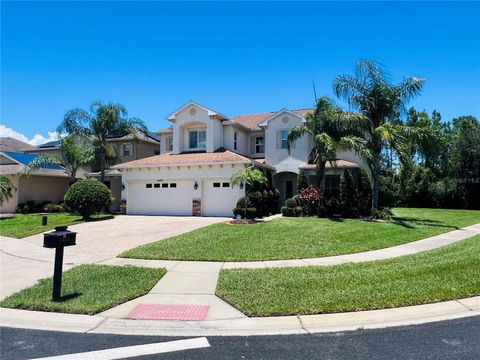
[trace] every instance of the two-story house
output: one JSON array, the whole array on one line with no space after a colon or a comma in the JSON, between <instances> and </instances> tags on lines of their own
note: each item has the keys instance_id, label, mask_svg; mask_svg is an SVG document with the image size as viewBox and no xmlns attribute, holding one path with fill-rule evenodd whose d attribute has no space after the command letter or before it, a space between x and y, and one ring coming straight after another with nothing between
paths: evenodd
<instances>
[{"instance_id":1,"label":"two-story house","mask_svg":"<svg viewBox=\"0 0 480 360\"><path fill-rule=\"evenodd\" d=\"M297 192L296 180L300 169L305 169L310 183L315 183L315 166L309 163L309 156L312 146L311 139L305 136L298 140L288 152L286 139L289 129L305 121L304 117L311 109L291 110L284 109L276 112L238 116L230 118L214 110L190 101L166 117L172 124L169 128L157 132L161 139L161 154L156 156L119 164L113 167L122 172L122 197L126 202L127 214L218 216L231 216L238 199L244 195L245 188L240 185L232 186L229 179L237 171L251 165L266 172L270 172L274 186L279 189L282 203ZM363 165L359 157L350 151L338 155L336 166L327 165L327 186L333 189L338 186L340 168L357 168Z\"/></svg>"}]
</instances>

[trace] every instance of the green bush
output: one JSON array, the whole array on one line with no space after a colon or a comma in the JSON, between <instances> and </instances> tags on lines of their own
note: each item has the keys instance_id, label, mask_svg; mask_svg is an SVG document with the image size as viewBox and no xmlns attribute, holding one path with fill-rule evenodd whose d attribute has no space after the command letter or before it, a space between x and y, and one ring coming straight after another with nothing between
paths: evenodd
<instances>
[{"instance_id":1,"label":"green bush","mask_svg":"<svg viewBox=\"0 0 480 360\"><path fill-rule=\"evenodd\" d=\"M355 206L355 189L352 176L350 170L344 170L341 176L340 181L340 211L342 216L349 218L356 217L358 216L356 207Z\"/></svg>"},{"instance_id":2,"label":"green bush","mask_svg":"<svg viewBox=\"0 0 480 360\"><path fill-rule=\"evenodd\" d=\"M251 219L255 219L257 216L257 209L254 207L248 207L246 210L246 217L245 214L245 208L242 207L242 208L237 207L233 209L234 216L240 215L243 218Z\"/></svg>"},{"instance_id":3,"label":"green bush","mask_svg":"<svg viewBox=\"0 0 480 360\"><path fill-rule=\"evenodd\" d=\"M377 209L372 209L371 213L371 217L375 219L388 220L389 220L393 217L393 213L390 208L381 208Z\"/></svg>"},{"instance_id":4,"label":"green bush","mask_svg":"<svg viewBox=\"0 0 480 360\"><path fill-rule=\"evenodd\" d=\"M25 214L37 212L37 208L36 203L34 200L29 200L24 203L18 204L15 211L17 213Z\"/></svg>"},{"instance_id":5,"label":"green bush","mask_svg":"<svg viewBox=\"0 0 480 360\"><path fill-rule=\"evenodd\" d=\"M303 209L300 207L291 208L284 206L281 208L281 212L283 216L288 217L296 217L301 216ZM297 208L300 208L300 211L297 210Z\"/></svg>"},{"instance_id":6,"label":"green bush","mask_svg":"<svg viewBox=\"0 0 480 360\"><path fill-rule=\"evenodd\" d=\"M112 204L113 200L111 192L109 188L98 180L94 178L79 180L69 187L64 197L65 203L71 210L80 213L84 219L88 219L93 214L99 212L108 207Z\"/></svg>"},{"instance_id":7,"label":"green bush","mask_svg":"<svg viewBox=\"0 0 480 360\"><path fill-rule=\"evenodd\" d=\"M297 177L297 188L298 192L308 187L308 181L305 170L301 169Z\"/></svg>"},{"instance_id":8,"label":"green bush","mask_svg":"<svg viewBox=\"0 0 480 360\"><path fill-rule=\"evenodd\" d=\"M243 197L237 201L236 208L240 208L244 209L245 207L245 198ZM252 207L252 203L248 197L247 200L247 207Z\"/></svg>"},{"instance_id":9,"label":"green bush","mask_svg":"<svg viewBox=\"0 0 480 360\"><path fill-rule=\"evenodd\" d=\"M285 201L285 207L289 208L294 209L295 207L300 205L297 201L292 198L290 198Z\"/></svg>"},{"instance_id":10,"label":"green bush","mask_svg":"<svg viewBox=\"0 0 480 360\"><path fill-rule=\"evenodd\" d=\"M43 209L43 211L50 213L60 212L64 211L64 207L62 205L49 203L50 204L45 205Z\"/></svg>"},{"instance_id":11,"label":"green bush","mask_svg":"<svg viewBox=\"0 0 480 360\"><path fill-rule=\"evenodd\" d=\"M340 215L340 205L339 200L335 197L331 197L325 201L325 208L323 212L319 214L320 217L329 216L327 217L332 217L338 215ZM322 213L326 214L324 216L320 216L324 214Z\"/></svg>"}]
</instances>

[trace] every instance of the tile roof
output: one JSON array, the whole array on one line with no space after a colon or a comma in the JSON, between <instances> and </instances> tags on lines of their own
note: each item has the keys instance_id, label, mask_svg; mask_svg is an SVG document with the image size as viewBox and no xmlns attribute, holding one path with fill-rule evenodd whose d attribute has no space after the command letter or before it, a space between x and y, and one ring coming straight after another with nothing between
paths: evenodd
<instances>
[{"instance_id":1,"label":"tile roof","mask_svg":"<svg viewBox=\"0 0 480 360\"><path fill-rule=\"evenodd\" d=\"M12 151L16 152L35 148L36 147L20 140L14 138L8 137L0 137L0 151Z\"/></svg>"},{"instance_id":2,"label":"tile roof","mask_svg":"<svg viewBox=\"0 0 480 360\"><path fill-rule=\"evenodd\" d=\"M252 161L248 158L228 150L220 149L211 153L202 152L190 153L183 153L177 154L167 153L146 158L136 160L116 165L112 168L123 168L134 167L153 166L172 165L174 166L184 164L199 164L221 162L242 162L249 163Z\"/></svg>"},{"instance_id":3,"label":"tile roof","mask_svg":"<svg viewBox=\"0 0 480 360\"><path fill-rule=\"evenodd\" d=\"M231 118L231 120L247 127L251 129L257 129L259 124L271 116L278 112L272 112L253 114L248 114L236 116ZM313 110L311 109L299 109L297 110L291 110L292 112L302 116Z\"/></svg>"},{"instance_id":4,"label":"tile roof","mask_svg":"<svg viewBox=\"0 0 480 360\"><path fill-rule=\"evenodd\" d=\"M360 167L358 164L344 160L336 160L335 164L336 166L330 162L326 162L326 168L335 168L333 167L342 168L356 168ZM307 163L299 167L301 169L313 169L317 168L315 164L309 164Z\"/></svg>"}]
</instances>

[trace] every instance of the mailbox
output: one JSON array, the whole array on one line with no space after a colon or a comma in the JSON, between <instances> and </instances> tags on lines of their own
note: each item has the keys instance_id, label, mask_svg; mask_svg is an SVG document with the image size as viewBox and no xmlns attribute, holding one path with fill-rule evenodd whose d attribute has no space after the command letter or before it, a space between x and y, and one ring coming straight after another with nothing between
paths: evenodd
<instances>
[{"instance_id":1,"label":"mailbox","mask_svg":"<svg viewBox=\"0 0 480 360\"><path fill-rule=\"evenodd\" d=\"M53 280L52 299L55 301L61 301L61 292L62 272L64 249L65 246L69 246L76 245L76 232L69 231L67 226L59 226L55 227L55 231L50 232L44 234L44 247L49 248L55 248L55 252L54 273Z\"/></svg>"},{"instance_id":2,"label":"mailbox","mask_svg":"<svg viewBox=\"0 0 480 360\"><path fill-rule=\"evenodd\" d=\"M44 234L44 242L43 246L47 248L54 248L68 246L76 245L76 232L74 232L67 230L67 226L58 226L60 227L55 227L55 231L50 232Z\"/></svg>"}]
</instances>

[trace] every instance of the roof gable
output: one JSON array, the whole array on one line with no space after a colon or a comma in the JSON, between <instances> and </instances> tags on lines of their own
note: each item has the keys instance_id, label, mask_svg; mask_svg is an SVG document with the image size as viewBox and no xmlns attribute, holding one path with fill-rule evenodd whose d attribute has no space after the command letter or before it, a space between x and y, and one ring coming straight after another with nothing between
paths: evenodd
<instances>
[{"instance_id":1,"label":"roof gable","mask_svg":"<svg viewBox=\"0 0 480 360\"><path fill-rule=\"evenodd\" d=\"M166 119L170 121L174 121L176 119L176 115L183 110L190 106L194 106L199 108L207 112L209 116L217 116L221 118L222 119L227 119L229 118L222 114L221 113L206 107L195 102L190 100L186 103L178 108L173 112L168 115L167 115Z\"/></svg>"}]
</instances>

